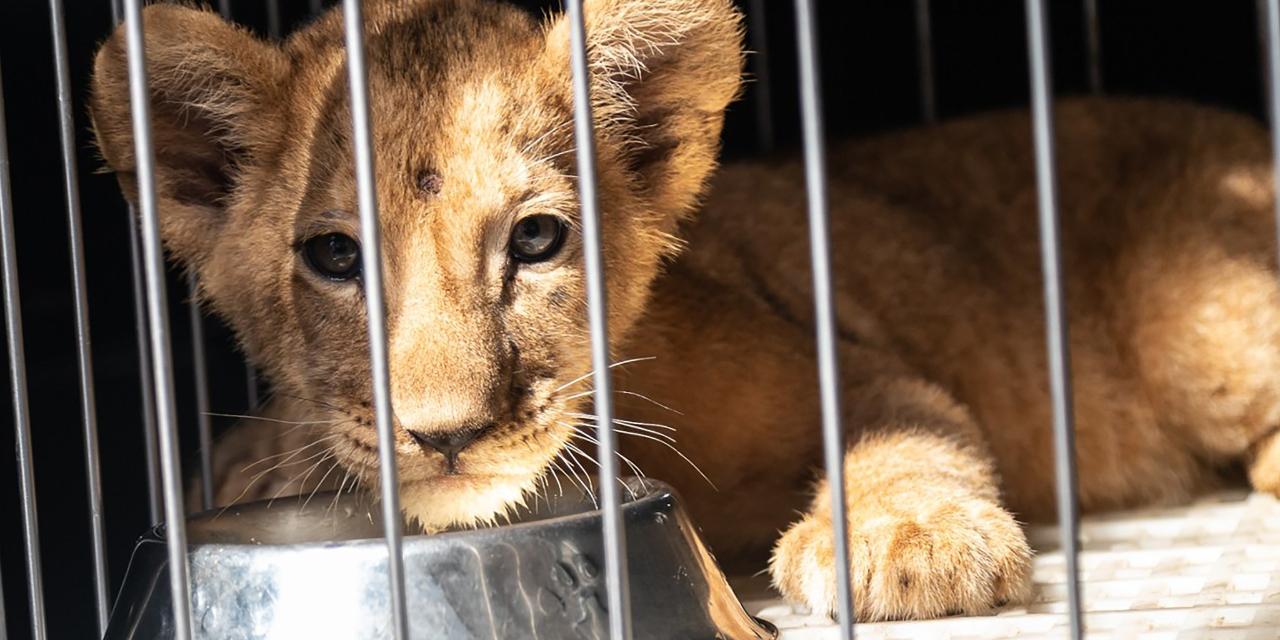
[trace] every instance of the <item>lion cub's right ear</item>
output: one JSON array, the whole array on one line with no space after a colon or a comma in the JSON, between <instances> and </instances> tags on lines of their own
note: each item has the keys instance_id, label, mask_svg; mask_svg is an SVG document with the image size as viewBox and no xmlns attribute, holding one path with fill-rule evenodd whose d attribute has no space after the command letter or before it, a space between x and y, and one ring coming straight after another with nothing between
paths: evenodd
<instances>
[{"instance_id":1,"label":"lion cub's right ear","mask_svg":"<svg viewBox=\"0 0 1280 640\"><path fill-rule=\"evenodd\" d=\"M202 264L225 214L223 210L240 165L280 137L279 95L290 64L282 51L207 11L158 3L144 9L145 42L156 166L156 185L163 240L175 257L189 264ZM97 52L92 82L91 116L100 151L130 201L137 202L135 149L131 117L125 30L122 24Z\"/></svg>"}]
</instances>

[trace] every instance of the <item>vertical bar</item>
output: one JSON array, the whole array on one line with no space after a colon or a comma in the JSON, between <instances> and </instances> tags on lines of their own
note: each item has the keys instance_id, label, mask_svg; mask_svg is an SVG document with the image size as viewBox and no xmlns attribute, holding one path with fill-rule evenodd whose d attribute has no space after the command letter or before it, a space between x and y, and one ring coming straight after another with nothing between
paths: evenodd
<instances>
[{"instance_id":1,"label":"vertical bar","mask_svg":"<svg viewBox=\"0 0 1280 640\"><path fill-rule=\"evenodd\" d=\"M1045 310L1045 325L1053 419L1055 473L1061 541L1066 563L1070 638L1081 639L1083 630L1077 563L1078 557L1078 521L1074 434L1066 303L1063 293L1059 237L1058 206L1051 97L1048 36L1043 11L1043 0L1026 0L1026 12L1031 79L1033 128Z\"/></svg>"},{"instance_id":2,"label":"vertical bar","mask_svg":"<svg viewBox=\"0 0 1280 640\"><path fill-rule=\"evenodd\" d=\"M1101 61L1101 52L1100 29L1097 4L1097 0L1083 0L1086 35L1089 86L1091 93L1098 94L1103 92Z\"/></svg>"},{"instance_id":3,"label":"vertical bar","mask_svg":"<svg viewBox=\"0 0 1280 640\"><path fill-rule=\"evenodd\" d=\"M192 640L186 533L170 346L163 250L160 241L155 187L154 150L151 137L150 108L141 0L124 0L130 96L136 161L137 192L142 216L141 220L154 386L157 414L171 596L173 605L175 639Z\"/></svg>"},{"instance_id":4,"label":"vertical bar","mask_svg":"<svg viewBox=\"0 0 1280 640\"><path fill-rule=\"evenodd\" d=\"M192 345L195 393L197 416L201 481L201 507L205 510L213 508L213 479L211 453L212 449L210 406L206 355L202 314L198 300L198 283L196 275L192 272L188 274L187 280L189 297L188 306Z\"/></svg>"},{"instance_id":5,"label":"vertical bar","mask_svg":"<svg viewBox=\"0 0 1280 640\"><path fill-rule=\"evenodd\" d=\"M612 386L610 372L607 315L607 299L596 180L594 127L590 91L590 81L582 0L569 0L566 4L570 30L576 155L584 258L587 279L588 311L594 386L593 400L597 418L600 505L602 509L605 567L610 638L614 640L630 640L632 636L631 609L624 523L622 517L615 434L613 428Z\"/></svg>"},{"instance_id":6,"label":"vertical bar","mask_svg":"<svg viewBox=\"0 0 1280 640\"><path fill-rule=\"evenodd\" d=\"M835 318L827 220L828 215L824 139L819 81L820 75L812 0L795 0L803 142L813 281L825 468L831 495L831 510L836 554L834 559L837 584L837 608L841 638L848 640L853 637L853 608L850 579L844 471L844 451L839 388L839 373L836 355Z\"/></svg>"},{"instance_id":7,"label":"vertical bar","mask_svg":"<svg viewBox=\"0 0 1280 640\"><path fill-rule=\"evenodd\" d=\"M1275 184L1280 185L1280 96L1280 23L1280 0L1265 0L1265 27L1266 41L1265 74L1267 94L1267 105L1271 136ZM1275 203L1277 223L1277 246L1280 247L1280 199Z\"/></svg>"},{"instance_id":8,"label":"vertical bar","mask_svg":"<svg viewBox=\"0 0 1280 640\"><path fill-rule=\"evenodd\" d=\"M3 589L0 589L0 640L7 640L7 619L5 610ZM0 571L0 575L4 575L1 569Z\"/></svg>"},{"instance_id":9,"label":"vertical bar","mask_svg":"<svg viewBox=\"0 0 1280 640\"><path fill-rule=\"evenodd\" d=\"M146 315L146 300L143 276L142 257L137 216L133 203L128 203L128 224L131 266L131 282L133 293L135 321L135 334L138 346L140 391L144 433L145 464L147 476L148 501L150 524L160 523L162 509L159 485L159 463L157 457L157 431L150 349L148 342L149 333ZM113 0L111 4L113 23L119 26L124 16L123 0Z\"/></svg>"},{"instance_id":10,"label":"vertical bar","mask_svg":"<svg viewBox=\"0 0 1280 640\"><path fill-rule=\"evenodd\" d=\"M1255 0L1255 9L1256 32L1258 52L1261 61L1259 67L1264 117L1271 118L1269 122L1276 122L1271 116L1272 93L1271 88L1272 84L1271 71L1275 66L1270 60L1269 40L1270 24L1268 0Z\"/></svg>"},{"instance_id":11,"label":"vertical bar","mask_svg":"<svg viewBox=\"0 0 1280 640\"><path fill-rule=\"evenodd\" d=\"M775 135L773 121L772 93L769 69L766 5L765 0L750 0L750 29L751 43L755 54L753 58L753 68L755 79L754 96L756 121L757 143L761 151L772 151L775 145Z\"/></svg>"},{"instance_id":12,"label":"vertical bar","mask_svg":"<svg viewBox=\"0 0 1280 640\"><path fill-rule=\"evenodd\" d=\"M9 161L3 92L0 90L0 248L3 264L4 309L14 416L15 440L19 470L19 486L29 602L31 613L32 637L37 640L46 638L44 599L34 477L22 324L14 233Z\"/></svg>"},{"instance_id":13,"label":"vertical bar","mask_svg":"<svg viewBox=\"0 0 1280 640\"><path fill-rule=\"evenodd\" d=\"M266 0L268 28L269 37L274 40L279 40L282 32L281 17L279 0Z\"/></svg>"},{"instance_id":14,"label":"vertical bar","mask_svg":"<svg viewBox=\"0 0 1280 640\"><path fill-rule=\"evenodd\" d=\"M921 103L921 116L925 123L931 124L937 121L936 92L934 74L934 57L932 45L932 35L930 5L930 0L915 0L918 78Z\"/></svg>"},{"instance_id":15,"label":"vertical bar","mask_svg":"<svg viewBox=\"0 0 1280 640\"><path fill-rule=\"evenodd\" d=\"M246 392L248 414L259 407L260 402L258 379L256 370L252 363L245 361L245 368ZM233 18L230 0L219 0L219 13L224 20L231 22ZM279 6L275 1L268 5L269 21L272 20L271 16L276 16L272 36L277 38ZM211 496L201 496L209 502L203 506L208 509L211 502ZM208 451L204 442L202 433L201 451ZM207 375L202 370L196 375ZM202 458L202 464L208 462ZM204 473L204 466L201 471ZM207 411L207 407L203 411Z\"/></svg>"},{"instance_id":16,"label":"vertical bar","mask_svg":"<svg viewBox=\"0 0 1280 640\"><path fill-rule=\"evenodd\" d=\"M99 635L105 634L109 611L108 582L102 508L101 474L99 460L98 430L94 389L81 213L78 185L73 112L67 49L67 40L62 0L49 0L59 111L59 128L64 180L76 320L77 356L85 451L85 460L92 552L95 605Z\"/></svg>"},{"instance_id":17,"label":"vertical bar","mask_svg":"<svg viewBox=\"0 0 1280 640\"><path fill-rule=\"evenodd\" d=\"M362 269L367 310L373 390L378 441L380 481L385 539L388 551L388 569L392 622L395 640L407 640L408 628L403 565L401 520L390 387L379 219L372 137L373 125L369 109L368 84L363 35L362 0L344 0L344 26L350 89L351 109L361 233Z\"/></svg>"},{"instance_id":18,"label":"vertical bar","mask_svg":"<svg viewBox=\"0 0 1280 640\"><path fill-rule=\"evenodd\" d=\"M143 259L137 211L131 202L128 207L132 287L134 292L135 322L135 332L138 345L140 381L144 434L145 462L147 475L148 501L150 521L154 525L161 521L163 508L160 486L160 464L158 458L158 429L155 402L155 392L148 324L146 291L143 270Z\"/></svg>"},{"instance_id":19,"label":"vertical bar","mask_svg":"<svg viewBox=\"0 0 1280 640\"><path fill-rule=\"evenodd\" d=\"M253 364L245 361L246 381L246 392L248 408L250 412L258 408L260 404L259 386L257 373Z\"/></svg>"}]
</instances>

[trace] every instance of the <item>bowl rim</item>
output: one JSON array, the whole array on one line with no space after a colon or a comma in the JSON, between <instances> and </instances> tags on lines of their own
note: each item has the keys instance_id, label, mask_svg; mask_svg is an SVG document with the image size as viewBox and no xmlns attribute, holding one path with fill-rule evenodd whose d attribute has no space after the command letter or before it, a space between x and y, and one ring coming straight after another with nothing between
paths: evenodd
<instances>
[{"instance_id":1,"label":"bowl rim","mask_svg":"<svg viewBox=\"0 0 1280 640\"><path fill-rule=\"evenodd\" d=\"M188 553L201 549L291 549L315 547L355 547L373 544L385 545L385 535L378 535L329 540L313 540L293 542L262 542L214 540L205 542L191 541L191 523L210 522L233 514L233 510L246 508L261 511L271 510L274 500L261 500L188 514L185 520L188 530ZM461 539L491 536L584 521L601 520L604 512L598 507L576 512L491 526L479 526L461 529L452 529L435 533L404 533L401 540L404 545L429 541L453 542ZM660 480L628 476L620 478L626 485L620 508L623 517L663 500L677 499L673 486ZM167 543L167 523L161 522L142 535L137 543L155 542ZM316 493L316 497L332 496L336 491ZM381 512L370 509L368 514L377 515ZM380 503L376 499L368 504L372 506ZM381 527L381 521L374 520L375 526Z\"/></svg>"}]
</instances>

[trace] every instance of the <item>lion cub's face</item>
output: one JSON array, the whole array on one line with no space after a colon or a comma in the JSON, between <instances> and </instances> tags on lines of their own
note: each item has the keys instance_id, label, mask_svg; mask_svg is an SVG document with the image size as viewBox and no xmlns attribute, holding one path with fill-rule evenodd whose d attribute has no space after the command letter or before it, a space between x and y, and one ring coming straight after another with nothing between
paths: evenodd
<instances>
[{"instance_id":1,"label":"lion cub's face","mask_svg":"<svg viewBox=\"0 0 1280 640\"><path fill-rule=\"evenodd\" d=\"M429 529L486 520L522 499L573 434L589 383L589 351L575 175L567 23L556 17L543 26L508 6L464 0L371 2L366 20L397 448L405 510ZM173 256L198 273L207 302L235 328L250 358L268 374L280 398L296 400L345 466L368 483L377 483L377 467L351 135L341 17L333 11L277 48L196 9L155 4L145 12L163 236ZM591 0L587 4L612 337L621 340L640 314L651 282L676 245L674 235L713 165L724 108L736 93L740 66L738 17L727 0ZM136 196L123 38L118 31L99 51L93 87L93 116L101 150L130 197Z\"/></svg>"}]
</instances>

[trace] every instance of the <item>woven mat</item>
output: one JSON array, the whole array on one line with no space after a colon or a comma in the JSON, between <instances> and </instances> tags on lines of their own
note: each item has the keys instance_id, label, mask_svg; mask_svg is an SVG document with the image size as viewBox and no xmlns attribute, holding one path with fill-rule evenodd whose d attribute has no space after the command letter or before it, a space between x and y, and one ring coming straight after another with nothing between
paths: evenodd
<instances>
[{"instance_id":1,"label":"woven mat","mask_svg":"<svg viewBox=\"0 0 1280 640\"><path fill-rule=\"evenodd\" d=\"M1182 507L1119 512L1082 519L1080 568L1089 638L1202 638L1244 640L1280 639L1280 503L1270 496L1239 492L1214 495ZM865 639L966 638L1064 638L1068 634L1065 617L1064 559L1058 544L1056 527L1033 527L1028 534L1037 554L1034 563L1035 596L1029 605L1005 608L990 616L954 617L937 620L856 625L856 637ZM757 578L734 582L749 612L778 625L782 640L811 640L839 637L830 619L794 609L768 590L767 581Z\"/></svg>"}]
</instances>

